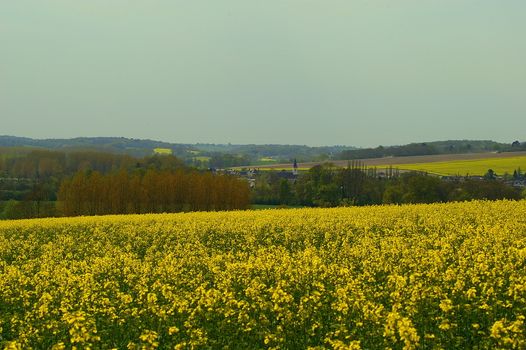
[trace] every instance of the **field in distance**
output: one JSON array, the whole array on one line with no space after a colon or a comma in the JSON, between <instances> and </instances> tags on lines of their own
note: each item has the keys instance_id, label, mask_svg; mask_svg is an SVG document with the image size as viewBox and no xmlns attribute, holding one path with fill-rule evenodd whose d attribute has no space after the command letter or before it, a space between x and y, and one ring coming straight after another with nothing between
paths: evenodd
<instances>
[{"instance_id":1,"label":"field in distance","mask_svg":"<svg viewBox=\"0 0 526 350\"><path fill-rule=\"evenodd\" d=\"M506 173L512 174L515 169L520 168L526 171L526 152L505 152L503 153L477 153L438 155L398 157L392 157L368 159L361 159L360 162L369 167L376 167L380 169L391 166L404 170L417 170L442 175L483 175L491 168L499 175ZM291 170L291 164L274 164L270 165L259 166L259 170ZM314 166L321 164L320 162L313 162L311 163L298 163L299 170L307 170ZM343 167L347 165L349 161L345 160L331 161L334 165Z\"/></svg>"},{"instance_id":2,"label":"field in distance","mask_svg":"<svg viewBox=\"0 0 526 350\"><path fill-rule=\"evenodd\" d=\"M156 148L152 151L154 151L154 154L169 155L170 155L174 152L171 149L167 148Z\"/></svg>"},{"instance_id":3,"label":"field in distance","mask_svg":"<svg viewBox=\"0 0 526 350\"><path fill-rule=\"evenodd\" d=\"M0 222L0 349L81 349L170 349L204 348L211 349L305 349L309 348L362 349L467 349L526 348L526 221L521 218L526 211L526 201L483 202L321 209L298 209L46 219Z\"/></svg>"},{"instance_id":4,"label":"field in distance","mask_svg":"<svg viewBox=\"0 0 526 350\"><path fill-rule=\"evenodd\" d=\"M467 175L483 175L487 173L488 169L492 169L497 175L502 175L506 173L511 174L520 167L524 171L526 168L526 156L519 156L515 157L491 158L472 160L462 160L424 163L406 164L401 164L396 166L403 170L411 170L424 171L430 173L441 175L458 175L462 176Z\"/></svg>"}]
</instances>

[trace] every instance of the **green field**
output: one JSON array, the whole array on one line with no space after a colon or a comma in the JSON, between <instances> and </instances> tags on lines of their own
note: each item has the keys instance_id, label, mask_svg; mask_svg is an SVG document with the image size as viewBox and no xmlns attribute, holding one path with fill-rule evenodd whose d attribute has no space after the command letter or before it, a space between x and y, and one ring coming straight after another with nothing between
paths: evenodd
<instances>
[{"instance_id":1,"label":"green field","mask_svg":"<svg viewBox=\"0 0 526 350\"><path fill-rule=\"evenodd\" d=\"M483 175L490 169L494 170L498 176L506 173L513 174L514 170L520 168L526 171L526 156L518 156L520 157L498 158L493 158L474 160L468 160L450 161L412 164L401 164L394 166L400 169L407 170L417 170L442 175Z\"/></svg>"}]
</instances>

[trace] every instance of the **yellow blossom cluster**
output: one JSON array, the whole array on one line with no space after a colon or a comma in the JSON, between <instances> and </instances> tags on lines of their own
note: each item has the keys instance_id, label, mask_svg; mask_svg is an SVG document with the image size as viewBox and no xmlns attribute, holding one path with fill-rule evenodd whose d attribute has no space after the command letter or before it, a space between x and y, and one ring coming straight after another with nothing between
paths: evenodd
<instances>
[{"instance_id":1,"label":"yellow blossom cluster","mask_svg":"<svg viewBox=\"0 0 526 350\"><path fill-rule=\"evenodd\" d=\"M114 216L0 222L0 349L407 349L526 349L526 201L479 202L464 203L325 209L307 209Z\"/></svg>"}]
</instances>

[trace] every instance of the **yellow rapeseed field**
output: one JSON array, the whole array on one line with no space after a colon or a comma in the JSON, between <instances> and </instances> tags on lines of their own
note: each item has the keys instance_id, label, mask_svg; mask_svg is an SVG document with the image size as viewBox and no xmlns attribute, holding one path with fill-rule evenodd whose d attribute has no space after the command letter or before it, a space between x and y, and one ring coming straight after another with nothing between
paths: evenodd
<instances>
[{"instance_id":1,"label":"yellow rapeseed field","mask_svg":"<svg viewBox=\"0 0 526 350\"><path fill-rule=\"evenodd\" d=\"M449 161L409 164L403 164L395 165L394 167L405 170L411 170L422 171L442 175L457 175L461 176L472 175L485 175L490 168L498 175L501 176L507 173L511 176L514 171L521 168L526 170L526 156L520 156L518 157L492 158L469 160L453 160Z\"/></svg>"},{"instance_id":2,"label":"yellow rapeseed field","mask_svg":"<svg viewBox=\"0 0 526 350\"><path fill-rule=\"evenodd\" d=\"M481 202L466 203L327 209L302 209L212 213L170 214L14 221L0 223L0 348L13 349L329 349L462 349L526 348L526 201Z\"/></svg>"}]
</instances>

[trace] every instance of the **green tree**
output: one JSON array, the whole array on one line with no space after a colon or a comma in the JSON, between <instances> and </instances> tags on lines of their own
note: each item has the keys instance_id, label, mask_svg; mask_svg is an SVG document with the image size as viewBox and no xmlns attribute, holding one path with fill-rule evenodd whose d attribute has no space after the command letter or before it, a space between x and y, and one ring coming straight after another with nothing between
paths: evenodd
<instances>
[{"instance_id":1,"label":"green tree","mask_svg":"<svg viewBox=\"0 0 526 350\"><path fill-rule=\"evenodd\" d=\"M280 180L279 193L279 198L280 204L291 204L293 196L292 197L291 187L288 180L286 179L282 179Z\"/></svg>"},{"instance_id":2,"label":"green tree","mask_svg":"<svg viewBox=\"0 0 526 350\"><path fill-rule=\"evenodd\" d=\"M497 174L492 169L488 169L488 170L484 176L485 179L490 180L495 180L497 178Z\"/></svg>"}]
</instances>

